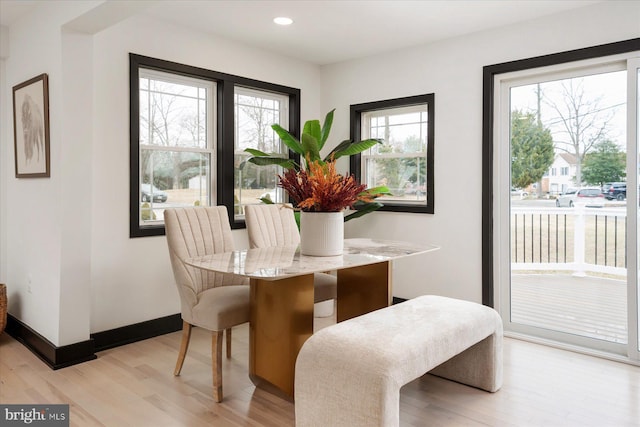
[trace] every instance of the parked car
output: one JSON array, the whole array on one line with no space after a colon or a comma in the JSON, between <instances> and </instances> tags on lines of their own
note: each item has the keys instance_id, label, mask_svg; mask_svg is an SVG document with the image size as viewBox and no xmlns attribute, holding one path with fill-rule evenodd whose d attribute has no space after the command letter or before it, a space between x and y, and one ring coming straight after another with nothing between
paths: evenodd
<instances>
[{"instance_id":1,"label":"parked car","mask_svg":"<svg viewBox=\"0 0 640 427\"><path fill-rule=\"evenodd\" d=\"M168 197L167 193L149 184L141 184L141 198L142 202L150 202L153 198L153 202L158 202L163 203L167 201Z\"/></svg>"},{"instance_id":2,"label":"parked car","mask_svg":"<svg viewBox=\"0 0 640 427\"><path fill-rule=\"evenodd\" d=\"M581 188L573 188L569 189L564 193L559 196L556 200L556 207L573 207L577 205L588 207L603 207L605 202L604 195L599 187L583 187Z\"/></svg>"},{"instance_id":3,"label":"parked car","mask_svg":"<svg viewBox=\"0 0 640 427\"><path fill-rule=\"evenodd\" d=\"M614 182L612 183L606 183L603 187L602 192L607 200L617 200L622 201L626 199L626 182Z\"/></svg>"},{"instance_id":4,"label":"parked car","mask_svg":"<svg viewBox=\"0 0 640 427\"><path fill-rule=\"evenodd\" d=\"M522 198L528 196L528 193L525 191L521 189L516 189L518 188L511 187L511 196L518 196Z\"/></svg>"}]
</instances>

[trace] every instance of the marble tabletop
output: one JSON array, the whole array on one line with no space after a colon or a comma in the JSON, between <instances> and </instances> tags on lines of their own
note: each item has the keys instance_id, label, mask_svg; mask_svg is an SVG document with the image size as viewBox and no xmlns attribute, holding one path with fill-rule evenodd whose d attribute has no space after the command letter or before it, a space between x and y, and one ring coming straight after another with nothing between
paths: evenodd
<instances>
[{"instance_id":1,"label":"marble tabletop","mask_svg":"<svg viewBox=\"0 0 640 427\"><path fill-rule=\"evenodd\" d=\"M276 280L282 278L366 265L425 253L438 250L438 246L426 244L421 245L405 242L361 238L344 240L344 254L337 256L323 257L300 255L299 246L283 246L266 248L237 250L232 252L222 253L186 259L185 263L196 268L225 273L230 273L251 278L270 279Z\"/></svg>"}]
</instances>

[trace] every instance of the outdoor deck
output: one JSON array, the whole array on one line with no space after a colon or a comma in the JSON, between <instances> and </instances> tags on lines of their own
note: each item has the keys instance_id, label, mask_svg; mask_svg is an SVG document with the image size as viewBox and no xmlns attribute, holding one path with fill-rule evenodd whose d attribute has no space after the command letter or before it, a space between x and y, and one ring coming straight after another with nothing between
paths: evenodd
<instances>
[{"instance_id":1,"label":"outdoor deck","mask_svg":"<svg viewBox=\"0 0 640 427\"><path fill-rule=\"evenodd\" d=\"M625 281L592 276L582 277L575 277L569 274L512 274L512 322L545 328L617 343L627 343L627 290Z\"/></svg>"}]
</instances>

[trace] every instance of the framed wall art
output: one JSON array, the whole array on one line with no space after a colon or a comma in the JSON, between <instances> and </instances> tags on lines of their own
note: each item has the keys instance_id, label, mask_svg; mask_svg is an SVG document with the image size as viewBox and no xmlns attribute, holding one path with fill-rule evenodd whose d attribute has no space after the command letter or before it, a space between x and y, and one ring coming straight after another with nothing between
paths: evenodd
<instances>
[{"instance_id":1,"label":"framed wall art","mask_svg":"<svg viewBox=\"0 0 640 427\"><path fill-rule=\"evenodd\" d=\"M42 177L50 177L50 141L49 118L48 79L47 74L42 74L13 87L14 142L15 154L15 172L16 178Z\"/></svg>"}]
</instances>

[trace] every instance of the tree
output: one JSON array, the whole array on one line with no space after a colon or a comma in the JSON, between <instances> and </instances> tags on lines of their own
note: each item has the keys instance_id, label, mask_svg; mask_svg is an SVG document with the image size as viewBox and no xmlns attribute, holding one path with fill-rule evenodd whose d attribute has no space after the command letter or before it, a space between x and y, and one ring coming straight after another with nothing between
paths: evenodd
<instances>
[{"instance_id":1,"label":"tree","mask_svg":"<svg viewBox=\"0 0 640 427\"><path fill-rule=\"evenodd\" d=\"M402 160L403 166L407 175L407 181L419 187L426 184L426 156L417 155L414 157L407 157ZM415 135L410 135L404 142L404 153L420 153L426 151L425 143L422 139Z\"/></svg>"},{"instance_id":2,"label":"tree","mask_svg":"<svg viewBox=\"0 0 640 427\"><path fill-rule=\"evenodd\" d=\"M396 192L403 187L403 181L400 172L402 167L400 158L383 158L376 161L376 175L382 177L384 184ZM380 146L379 151L380 154L392 154L396 151L393 145L386 140L384 144Z\"/></svg>"},{"instance_id":3,"label":"tree","mask_svg":"<svg viewBox=\"0 0 640 427\"><path fill-rule=\"evenodd\" d=\"M594 146L594 151L586 155L583 164L583 178L586 183L594 185L601 185L607 182L612 182L619 181L626 176L626 157L625 153L620 151L619 147L610 140L604 140Z\"/></svg>"},{"instance_id":4,"label":"tree","mask_svg":"<svg viewBox=\"0 0 640 427\"><path fill-rule=\"evenodd\" d=\"M519 188L523 188L541 179L553 162L554 156L554 145L550 130L541 125L533 113L524 113L518 110L513 110L511 117L511 156L512 162L511 166L512 186Z\"/></svg>"},{"instance_id":5,"label":"tree","mask_svg":"<svg viewBox=\"0 0 640 427\"><path fill-rule=\"evenodd\" d=\"M141 110L140 120L142 129L141 140L146 144L167 147L189 147L196 146L206 133L203 118L198 116L198 112L192 101L185 103L185 99L191 99L188 95L188 88L180 84L150 79L147 94L140 106ZM143 182L150 182L162 189L171 188L176 189L190 177L183 176L185 161L191 162L193 156L186 152L174 152L166 150L141 150L141 166Z\"/></svg>"},{"instance_id":6,"label":"tree","mask_svg":"<svg viewBox=\"0 0 640 427\"><path fill-rule=\"evenodd\" d=\"M586 92L584 85L584 78L573 78L560 82L560 97L552 98L543 93L543 99L545 104L551 107L558 117L551 122L547 121L546 126L559 125L559 130L554 132L557 149L574 155L576 159L576 172L575 181L579 185L583 182L582 165L586 156L594 147L598 143L608 138L610 129L610 123L615 113L614 109L602 107L601 103L603 96L595 96L590 92Z\"/></svg>"},{"instance_id":7,"label":"tree","mask_svg":"<svg viewBox=\"0 0 640 427\"><path fill-rule=\"evenodd\" d=\"M246 161L249 155L239 150L250 148L269 153L278 153L282 152L281 143L272 129L271 124L279 122L278 111L274 111L274 100L256 95L238 95L236 102L237 107L236 128L237 132L236 141L235 169L236 179L245 182L237 182L237 187L244 188L248 186L255 188L275 188L277 181L277 175L282 172L275 166L262 168L249 164L241 170L239 166Z\"/></svg>"}]
</instances>

